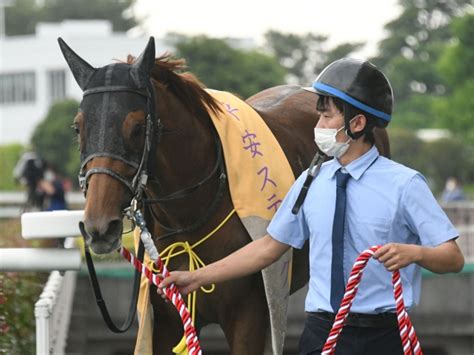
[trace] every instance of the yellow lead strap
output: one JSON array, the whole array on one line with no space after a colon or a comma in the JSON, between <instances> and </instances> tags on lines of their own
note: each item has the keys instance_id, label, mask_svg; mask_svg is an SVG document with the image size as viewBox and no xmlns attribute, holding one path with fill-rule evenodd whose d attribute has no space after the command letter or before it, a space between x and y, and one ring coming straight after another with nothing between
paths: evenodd
<instances>
[{"instance_id":1,"label":"yellow lead strap","mask_svg":"<svg viewBox=\"0 0 474 355\"><path fill-rule=\"evenodd\" d=\"M163 250L160 254L162 260L167 267L170 260L174 257L182 254L187 253L189 257L189 271L193 271L205 266L205 264L194 251L193 249L204 242L220 230L225 223L231 218L236 211L233 209L224 219L219 225L199 241L192 245L190 245L187 241L183 242L177 242L172 244ZM197 291L194 291L188 295L188 299L187 306L191 315L193 324L195 324L195 308ZM179 343L173 348L173 353L181 355L187 355L188 353L186 346L186 338L183 336ZM216 285L211 284L209 290L201 286L201 290L206 293L210 293L214 291ZM154 262L150 260L149 266L154 272L158 272L158 270L154 269ZM181 250L174 252L179 247Z\"/></svg>"}]
</instances>

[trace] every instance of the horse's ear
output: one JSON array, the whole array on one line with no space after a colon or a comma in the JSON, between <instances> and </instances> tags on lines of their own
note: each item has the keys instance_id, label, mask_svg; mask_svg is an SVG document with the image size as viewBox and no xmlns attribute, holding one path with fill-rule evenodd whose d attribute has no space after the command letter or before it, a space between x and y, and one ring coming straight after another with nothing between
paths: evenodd
<instances>
[{"instance_id":1,"label":"horse's ear","mask_svg":"<svg viewBox=\"0 0 474 355\"><path fill-rule=\"evenodd\" d=\"M59 37L58 40L59 45L65 59L72 73L78 84L83 91L85 90L89 81L95 70L92 66L80 57L65 43L63 39Z\"/></svg>"},{"instance_id":2,"label":"horse's ear","mask_svg":"<svg viewBox=\"0 0 474 355\"><path fill-rule=\"evenodd\" d=\"M131 74L137 85L141 87L146 86L149 80L151 72L153 68L155 60L155 44L154 37L151 36L145 49L137 59L133 65L132 64Z\"/></svg>"}]
</instances>

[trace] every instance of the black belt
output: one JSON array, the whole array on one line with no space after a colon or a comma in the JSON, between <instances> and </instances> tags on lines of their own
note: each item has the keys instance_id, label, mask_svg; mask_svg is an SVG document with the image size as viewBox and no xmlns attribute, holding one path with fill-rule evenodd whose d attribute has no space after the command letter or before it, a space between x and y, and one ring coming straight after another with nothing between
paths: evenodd
<instances>
[{"instance_id":1,"label":"black belt","mask_svg":"<svg viewBox=\"0 0 474 355\"><path fill-rule=\"evenodd\" d=\"M344 324L348 326L364 327L387 328L398 327L397 317L396 313L386 312L385 313L373 314L349 313ZM313 317L321 320L333 322L335 318L335 314L328 312L307 312L308 317Z\"/></svg>"}]
</instances>

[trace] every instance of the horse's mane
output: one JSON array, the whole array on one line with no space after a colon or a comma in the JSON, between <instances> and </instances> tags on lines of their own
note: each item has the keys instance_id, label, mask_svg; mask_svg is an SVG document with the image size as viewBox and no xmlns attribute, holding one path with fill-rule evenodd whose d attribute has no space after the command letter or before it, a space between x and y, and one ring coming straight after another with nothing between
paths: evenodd
<instances>
[{"instance_id":1,"label":"horse's mane","mask_svg":"<svg viewBox=\"0 0 474 355\"><path fill-rule=\"evenodd\" d=\"M208 92L204 90L205 86L190 72L176 73L186 69L186 63L184 59L173 59L169 53L166 53L155 59L155 64L151 74L152 78L163 85L177 97L186 107L190 111L194 114L201 117L209 117L209 109L217 114L221 111L219 104ZM137 59L129 55L126 63L131 64Z\"/></svg>"}]
</instances>

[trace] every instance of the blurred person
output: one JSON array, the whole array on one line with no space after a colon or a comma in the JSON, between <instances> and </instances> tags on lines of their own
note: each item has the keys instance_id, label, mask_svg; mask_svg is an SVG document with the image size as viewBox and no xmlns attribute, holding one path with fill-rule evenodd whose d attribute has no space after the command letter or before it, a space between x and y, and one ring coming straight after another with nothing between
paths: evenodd
<instances>
[{"instance_id":1,"label":"blurred person","mask_svg":"<svg viewBox=\"0 0 474 355\"><path fill-rule=\"evenodd\" d=\"M445 203L456 201L461 201L466 199L466 197L461 185L460 181L455 177L451 176L446 181L444 190L443 190L441 198L443 202L447 202Z\"/></svg>"},{"instance_id":2,"label":"blurred person","mask_svg":"<svg viewBox=\"0 0 474 355\"><path fill-rule=\"evenodd\" d=\"M60 210L64 210L68 209L67 203L65 197L65 190L63 180L57 169L51 163L47 163L43 179L39 183L39 189L44 193L45 197L45 210L48 211Z\"/></svg>"},{"instance_id":3,"label":"blurred person","mask_svg":"<svg viewBox=\"0 0 474 355\"><path fill-rule=\"evenodd\" d=\"M299 354L320 354L339 308L353 263L361 252L374 245L383 245L374 256L386 269L374 262L368 263L336 349L336 355L400 355L404 353L399 332L390 272L400 270L403 283L405 305L409 311L419 302L421 288L421 267L437 273L459 272L464 264L464 258L456 242L458 233L431 193L424 177L418 172L379 155L374 143L373 131L375 127L386 127L391 119L393 93L387 78L371 63L349 58L345 58L332 63L323 70L309 90L319 95L316 110L320 115L315 131L315 141L320 151L335 158L324 163L309 189L299 213L293 215L292 210L307 175L306 171L295 181L269 225L265 236L248 244L225 258L192 272L174 271L159 285L158 291L163 297L163 288L175 283L184 295L204 285L221 282L260 271L280 258L290 247L301 248L309 241L310 277L305 306L307 317L299 345Z\"/></svg>"},{"instance_id":4,"label":"blurred person","mask_svg":"<svg viewBox=\"0 0 474 355\"><path fill-rule=\"evenodd\" d=\"M13 176L16 181L26 186L27 192L27 200L24 207L25 210L42 210L44 202L44 193L38 186L39 181L43 179L45 164L44 160L40 158L35 151L26 151L21 157L14 168L13 172Z\"/></svg>"}]
</instances>

